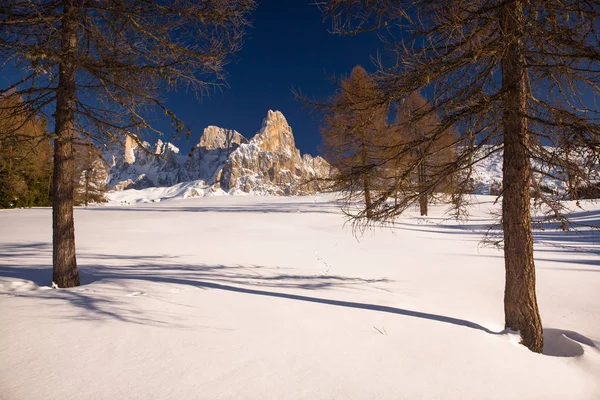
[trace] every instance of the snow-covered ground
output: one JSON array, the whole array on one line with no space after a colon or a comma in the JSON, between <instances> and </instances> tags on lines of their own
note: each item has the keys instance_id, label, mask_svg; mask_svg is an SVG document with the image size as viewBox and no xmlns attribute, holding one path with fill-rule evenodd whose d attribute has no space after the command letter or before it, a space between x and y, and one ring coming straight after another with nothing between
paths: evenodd
<instances>
[{"instance_id":1,"label":"snow-covered ground","mask_svg":"<svg viewBox=\"0 0 600 400\"><path fill-rule=\"evenodd\" d=\"M140 203L155 203L166 200L186 199L192 197L216 196L228 194L220 189L215 189L201 180L180 183L167 187L153 187L142 189L129 189L121 191L111 191L106 194L106 198L109 203L122 205Z\"/></svg>"},{"instance_id":2,"label":"snow-covered ground","mask_svg":"<svg viewBox=\"0 0 600 400\"><path fill-rule=\"evenodd\" d=\"M304 197L225 196L175 200L129 206L101 206L76 209L76 234L82 286L72 289L51 289L51 209L0 210L0 399L599 399L600 391L600 232L585 228L580 232L563 232L550 225L535 234L539 302L545 330L545 355L530 353L512 333L503 333L503 258L500 250L479 245L484 231L493 220L488 211L498 208L491 197L481 196L466 224L445 218L442 206L433 207L430 218L407 215L391 228L369 230L358 241L329 195ZM585 224L600 224L600 204L583 202L584 210L575 210L574 221Z\"/></svg>"}]
</instances>

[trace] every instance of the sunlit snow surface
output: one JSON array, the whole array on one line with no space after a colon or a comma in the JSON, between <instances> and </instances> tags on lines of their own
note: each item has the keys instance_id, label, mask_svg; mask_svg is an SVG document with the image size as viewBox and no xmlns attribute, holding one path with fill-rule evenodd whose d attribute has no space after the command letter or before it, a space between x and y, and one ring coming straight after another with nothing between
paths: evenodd
<instances>
[{"instance_id":1,"label":"sunlit snow surface","mask_svg":"<svg viewBox=\"0 0 600 400\"><path fill-rule=\"evenodd\" d=\"M533 354L519 344L518 334L503 331L503 296L504 274L502 251L481 245L482 235L495 220L488 212L499 209L492 197L480 196L468 222L449 220L442 206L432 206L431 217L419 218L413 212L386 229L369 229L357 240L331 195L304 197L224 196L174 200L126 206L99 206L76 209L76 237L82 286L72 289L51 289L51 209L0 210L0 399L599 399L600 389L600 232L582 225L581 232L557 230L555 225L547 225L535 235L538 296L546 337L545 355ZM582 202L583 209L574 209L574 221L583 225L600 224L600 203Z\"/></svg>"}]
</instances>

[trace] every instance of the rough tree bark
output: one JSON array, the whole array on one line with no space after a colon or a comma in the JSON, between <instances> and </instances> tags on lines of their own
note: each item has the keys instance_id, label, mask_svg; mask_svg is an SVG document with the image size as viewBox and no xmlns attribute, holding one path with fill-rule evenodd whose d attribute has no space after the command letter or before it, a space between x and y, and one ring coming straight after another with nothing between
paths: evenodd
<instances>
[{"instance_id":1,"label":"rough tree bark","mask_svg":"<svg viewBox=\"0 0 600 400\"><path fill-rule=\"evenodd\" d=\"M54 158L53 193L53 282L61 288L78 286L80 282L76 260L73 207L74 179L74 157L73 150L74 128L74 118L76 94L76 67L74 63L75 53L77 49L78 8L75 6L76 0L65 0L64 5L64 13L61 30L62 58L60 65L57 93L55 121Z\"/></svg>"},{"instance_id":2,"label":"rough tree bark","mask_svg":"<svg viewBox=\"0 0 600 400\"><path fill-rule=\"evenodd\" d=\"M363 183L364 185L365 200L365 204L367 212L367 218L371 218L372 214L372 210L371 207L372 203L370 191L370 181L368 175L366 175L365 174Z\"/></svg>"},{"instance_id":3,"label":"rough tree bark","mask_svg":"<svg viewBox=\"0 0 600 400\"><path fill-rule=\"evenodd\" d=\"M534 352L543 352L543 332L535 292L535 270L533 254L533 243L530 208L530 191L531 165L528 151L529 139L526 114L527 94L527 82L522 38L523 2L518 0L511 5L505 6L502 17L501 24L503 35L509 43L502 59L502 87L504 94L502 119L504 140L503 171L503 198L502 202L504 242L504 253L506 276L504 301L505 317L505 327L520 331L522 343Z\"/></svg>"},{"instance_id":4,"label":"rough tree bark","mask_svg":"<svg viewBox=\"0 0 600 400\"><path fill-rule=\"evenodd\" d=\"M363 180L366 211L367 218L372 218L372 209L371 207L372 203L370 189L371 189L370 180L369 174L364 174ZM367 154L366 142L366 138L363 137L361 152L362 163L363 167L367 166L368 159Z\"/></svg>"},{"instance_id":5,"label":"rough tree bark","mask_svg":"<svg viewBox=\"0 0 600 400\"><path fill-rule=\"evenodd\" d=\"M421 161L418 167L418 182L420 214L422 216L427 216L428 212L428 197L425 192L426 178L426 169L424 153L421 149L418 149L418 156L421 160Z\"/></svg>"},{"instance_id":6,"label":"rough tree bark","mask_svg":"<svg viewBox=\"0 0 600 400\"><path fill-rule=\"evenodd\" d=\"M89 198L89 182L88 171L86 170L83 171L84 177L84 187L85 193L84 200L84 204L87 208L88 204Z\"/></svg>"},{"instance_id":7,"label":"rough tree bark","mask_svg":"<svg viewBox=\"0 0 600 400\"><path fill-rule=\"evenodd\" d=\"M567 183L567 187L569 198L569 200L579 200L579 195L577 192L577 188L575 176L575 172L570 164L572 161L571 152L569 146L566 147L565 154L566 167Z\"/></svg>"},{"instance_id":8,"label":"rough tree bark","mask_svg":"<svg viewBox=\"0 0 600 400\"><path fill-rule=\"evenodd\" d=\"M395 176L394 179L394 205L397 206L398 204L398 189L400 181L399 177Z\"/></svg>"}]
</instances>

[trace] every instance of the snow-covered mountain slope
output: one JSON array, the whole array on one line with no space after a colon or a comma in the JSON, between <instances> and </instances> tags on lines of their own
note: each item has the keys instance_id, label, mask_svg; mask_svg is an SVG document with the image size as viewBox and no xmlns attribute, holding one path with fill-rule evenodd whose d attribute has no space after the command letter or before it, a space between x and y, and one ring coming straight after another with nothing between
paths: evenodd
<instances>
[{"instance_id":1,"label":"snow-covered mountain slope","mask_svg":"<svg viewBox=\"0 0 600 400\"><path fill-rule=\"evenodd\" d=\"M130 189L118 191L113 191L106 194L108 201L112 203L123 204L158 202L166 200L177 199L185 199L195 197L216 196L228 194L215 185L207 185L205 181L201 180L194 181L188 181L165 187L151 187L143 189Z\"/></svg>"},{"instance_id":2,"label":"snow-covered mountain slope","mask_svg":"<svg viewBox=\"0 0 600 400\"><path fill-rule=\"evenodd\" d=\"M165 143L160 140L153 147L147 142L137 143L132 137L127 137L124 144L115 143L110 146L107 158L109 166L109 188L114 190L133 189L141 189L156 186L170 186L180 182L191 180L183 167L188 157L179 154L179 149L170 143Z\"/></svg>"},{"instance_id":3,"label":"snow-covered mountain slope","mask_svg":"<svg viewBox=\"0 0 600 400\"><path fill-rule=\"evenodd\" d=\"M210 126L206 128L199 142L188 155L181 155L178 148L171 144L160 141L152 148L148 142L137 142L128 136L123 144L114 144L109 151L110 178L109 185L115 192L109 195L110 200L119 201L129 196L117 192L126 189L148 189L143 193L135 192L128 195L141 201L159 199L179 191L183 187L194 187L200 190L179 192L182 196L193 197L211 193L251 193L284 195L313 193L321 189L316 182L310 182L312 178L323 178L330 174L330 166L322 157L302 156L296 146L291 128L281 112L269 110L260 130L250 141L236 131Z\"/></svg>"},{"instance_id":4,"label":"snow-covered mountain slope","mask_svg":"<svg viewBox=\"0 0 600 400\"><path fill-rule=\"evenodd\" d=\"M473 169L473 173L471 177L475 194L497 194L501 191L502 181L503 151L495 146L484 146L475 157L482 159L475 164ZM535 179L539 184L540 190L557 194L564 194L567 190L567 184L568 178L564 170L545 164L538 160L532 159L532 165ZM591 177L592 182L596 183L600 182L600 166L596 165L594 169L587 171ZM555 157L558 157L559 149L546 146L545 150L550 154L556 152ZM572 161L582 164L583 160L581 156L573 155ZM577 185L585 185L585 182L572 182ZM489 155L484 158L483 155Z\"/></svg>"}]
</instances>

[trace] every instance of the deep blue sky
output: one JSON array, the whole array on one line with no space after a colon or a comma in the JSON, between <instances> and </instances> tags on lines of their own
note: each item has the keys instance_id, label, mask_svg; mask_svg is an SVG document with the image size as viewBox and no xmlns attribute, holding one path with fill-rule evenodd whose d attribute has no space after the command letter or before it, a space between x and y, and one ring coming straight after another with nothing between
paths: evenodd
<instances>
[{"instance_id":1,"label":"deep blue sky","mask_svg":"<svg viewBox=\"0 0 600 400\"><path fill-rule=\"evenodd\" d=\"M361 64L368 70L374 70L369 56L376 54L381 44L374 34L341 37L327 33L331 23L323 22L321 12L312 4L315 0L262 0L252 16L253 26L250 30L242 51L236 54L232 62L227 67L229 88L198 100L194 94L181 90L168 94L167 105L193 130L189 142L184 139L175 140L175 144L185 153L196 143L206 126L213 125L236 130L250 139L259 129L268 109L279 110L284 114L293 130L298 148L304 153L317 154L320 141L318 116L311 114L300 101L293 98L292 87L300 89L306 96L323 99L334 92L335 86L328 81L328 75L347 75L355 64ZM167 134L163 140L171 140L168 123L158 123Z\"/></svg>"},{"instance_id":2,"label":"deep blue sky","mask_svg":"<svg viewBox=\"0 0 600 400\"><path fill-rule=\"evenodd\" d=\"M230 64L226 67L228 87L200 99L193 93L182 89L166 94L166 105L193 131L189 140L182 138L173 139L171 124L161 112L148 116L154 126L164 132L163 141L172 141L185 154L197 143L205 127L211 125L236 130L250 139L260 128L268 109L279 110L284 114L293 130L297 147L304 153L317 154L321 140L319 132L319 116L311 113L302 102L294 98L292 88L300 89L307 97L324 100L335 91L336 87L329 79L333 76L346 76L357 63L371 72L374 68L371 59L383 46L375 34L363 34L356 36L339 36L328 33L332 23L323 21L323 16L312 0L258 0L258 7L251 15L252 26L249 30L242 50L234 55ZM4 87L19 78L23 73L8 65L0 73L0 87ZM143 139L153 143L158 139L157 134L146 134Z\"/></svg>"}]
</instances>

